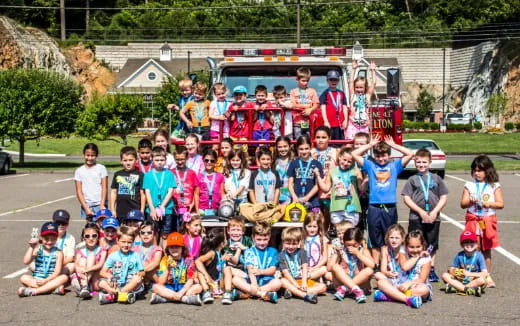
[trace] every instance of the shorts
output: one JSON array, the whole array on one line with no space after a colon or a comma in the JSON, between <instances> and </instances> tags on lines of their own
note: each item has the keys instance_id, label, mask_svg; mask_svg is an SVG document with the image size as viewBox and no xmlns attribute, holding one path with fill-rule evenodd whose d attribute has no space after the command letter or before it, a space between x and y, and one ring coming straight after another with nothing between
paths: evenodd
<instances>
[{"instance_id":1,"label":"shorts","mask_svg":"<svg viewBox=\"0 0 520 326\"><path fill-rule=\"evenodd\" d=\"M307 285L306 283L307 288L310 288L316 285L317 283L317 282L311 279L307 279ZM299 286L303 285L302 284L302 279L299 279L297 280L296 281Z\"/></svg>"},{"instance_id":2,"label":"shorts","mask_svg":"<svg viewBox=\"0 0 520 326\"><path fill-rule=\"evenodd\" d=\"M426 301L432 301L433 295L433 289L431 284L429 283L422 283L425 285L429 288L429 294L427 298L426 297ZM411 289L412 289L416 286L420 284L418 283L414 283L416 284L412 284Z\"/></svg>"},{"instance_id":3,"label":"shorts","mask_svg":"<svg viewBox=\"0 0 520 326\"><path fill-rule=\"evenodd\" d=\"M345 139L350 140L354 139L354 137L357 133L362 132L369 133L369 129L367 125L358 125L351 122L350 121L346 131L345 138Z\"/></svg>"},{"instance_id":4,"label":"shorts","mask_svg":"<svg viewBox=\"0 0 520 326\"><path fill-rule=\"evenodd\" d=\"M359 213L357 212L337 211L333 211L335 212L330 212L330 219L332 224L337 224L341 222L342 221L348 221L352 223L356 227L359 222Z\"/></svg>"},{"instance_id":5,"label":"shorts","mask_svg":"<svg viewBox=\"0 0 520 326\"><path fill-rule=\"evenodd\" d=\"M216 130L210 130L210 137L212 140L217 139L220 135L220 131ZM225 130L223 133L222 137L225 138L227 138L229 135L228 131Z\"/></svg>"},{"instance_id":6,"label":"shorts","mask_svg":"<svg viewBox=\"0 0 520 326\"><path fill-rule=\"evenodd\" d=\"M310 129L308 128L303 128L302 129L301 124L296 124L293 126L293 130L294 140L295 138L297 140L300 136L305 135L309 135L310 137Z\"/></svg>"},{"instance_id":7,"label":"shorts","mask_svg":"<svg viewBox=\"0 0 520 326\"><path fill-rule=\"evenodd\" d=\"M150 213L146 213L146 220L151 221L153 222L157 231L158 232L163 235L167 235L174 231L178 230L178 222L176 216L177 215L170 214L166 214L164 215L162 220L158 221L154 221L149 214Z\"/></svg>"},{"instance_id":8,"label":"shorts","mask_svg":"<svg viewBox=\"0 0 520 326\"><path fill-rule=\"evenodd\" d=\"M272 276L267 276L263 275L265 276L257 276L257 283L259 286L263 286L263 285L267 284L275 278ZM251 281L249 277L249 274L247 274L246 280L250 285Z\"/></svg>"},{"instance_id":9,"label":"shorts","mask_svg":"<svg viewBox=\"0 0 520 326\"><path fill-rule=\"evenodd\" d=\"M428 248L428 246L432 245L434 251L438 250L439 246L439 235L440 225L441 221L436 221L433 223L424 223L420 220L415 219L413 220L409 220L408 233L412 231L421 230L423 234Z\"/></svg>"},{"instance_id":10,"label":"shorts","mask_svg":"<svg viewBox=\"0 0 520 326\"><path fill-rule=\"evenodd\" d=\"M272 131L270 130L253 130L253 140L270 140L272 136Z\"/></svg>"},{"instance_id":11,"label":"shorts","mask_svg":"<svg viewBox=\"0 0 520 326\"><path fill-rule=\"evenodd\" d=\"M328 209L330 209L331 199L329 198L321 198L319 199L320 207L321 209L322 207Z\"/></svg>"},{"instance_id":12,"label":"shorts","mask_svg":"<svg viewBox=\"0 0 520 326\"><path fill-rule=\"evenodd\" d=\"M100 205L93 205L91 206L89 205L90 210L95 214L99 211L101 210ZM81 218L87 218L87 216L85 211L82 206L81 209L80 214Z\"/></svg>"},{"instance_id":13,"label":"shorts","mask_svg":"<svg viewBox=\"0 0 520 326\"><path fill-rule=\"evenodd\" d=\"M210 127L208 126L206 127L192 127L190 131L191 133L196 134L199 138L199 140L209 140L210 138Z\"/></svg>"},{"instance_id":14,"label":"shorts","mask_svg":"<svg viewBox=\"0 0 520 326\"><path fill-rule=\"evenodd\" d=\"M382 248L385 244L384 238L388 228L392 225L397 223L398 218L397 213L397 209L395 204L370 204L368 208L367 218L368 240L368 244L369 248Z\"/></svg>"},{"instance_id":15,"label":"shorts","mask_svg":"<svg viewBox=\"0 0 520 326\"><path fill-rule=\"evenodd\" d=\"M172 291L177 292L181 291L183 288L185 284L164 284L164 287Z\"/></svg>"}]
</instances>

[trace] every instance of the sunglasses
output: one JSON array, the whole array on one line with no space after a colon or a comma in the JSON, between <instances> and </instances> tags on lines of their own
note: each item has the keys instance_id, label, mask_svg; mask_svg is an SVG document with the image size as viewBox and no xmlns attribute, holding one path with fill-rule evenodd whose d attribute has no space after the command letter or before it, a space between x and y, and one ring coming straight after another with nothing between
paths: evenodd
<instances>
[{"instance_id":1,"label":"sunglasses","mask_svg":"<svg viewBox=\"0 0 520 326\"><path fill-rule=\"evenodd\" d=\"M70 223L62 222L57 222L55 223L59 226L66 226Z\"/></svg>"},{"instance_id":2,"label":"sunglasses","mask_svg":"<svg viewBox=\"0 0 520 326\"><path fill-rule=\"evenodd\" d=\"M140 234L143 235L152 235L153 233L153 231L140 231Z\"/></svg>"},{"instance_id":3,"label":"sunglasses","mask_svg":"<svg viewBox=\"0 0 520 326\"><path fill-rule=\"evenodd\" d=\"M84 237L86 239L90 239L90 238L94 239L98 238L98 234L94 234L88 235L90 234L85 234Z\"/></svg>"},{"instance_id":4,"label":"sunglasses","mask_svg":"<svg viewBox=\"0 0 520 326\"><path fill-rule=\"evenodd\" d=\"M207 163L214 163L217 161L213 159L204 159L204 162Z\"/></svg>"}]
</instances>

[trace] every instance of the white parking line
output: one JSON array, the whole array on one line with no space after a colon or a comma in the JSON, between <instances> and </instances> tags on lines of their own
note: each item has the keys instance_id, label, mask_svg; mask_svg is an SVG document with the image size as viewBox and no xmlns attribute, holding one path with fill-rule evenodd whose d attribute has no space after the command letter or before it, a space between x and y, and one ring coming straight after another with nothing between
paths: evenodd
<instances>
[{"instance_id":1,"label":"white parking line","mask_svg":"<svg viewBox=\"0 0 520 326\"><path fill-rule=\"evenodd\" d=\"M21 174L19 175L14 175L2 177L1 176L0 180L3 179L14 178L27 176L30 174Z\"/></svg>"},{"instance_id":2,"label":"white parking line","mask_svg":"<svg viewBox=\"0 0 520 326\"><path fill-rule=\"evenodd\" d=\"M48 219L30 219L25 220L15 219L8 219L10 220L4 219L0 219L0 223L3 222L14 222L18 223L23 222L47 222L50 220ZM70 220L70 222L75 222L84 223L87 221L84 219L82 220Z\"/></svg>"},{"instance_id":3,"label":"white parking line","mask_svg":"<svg viewBox=\"0 0 520 326\"><path fill-rule=\"evenodd\" d=\"M513 175L518 176L520 177L520 174L516 173Z\"/></svg>"},{"instance_id":4,"label":"white parking line","mask_svg":"<svg viewBox=\"0 0 520 326\"><path fill-rule=\"evenodd\" d=\"M70 178L55 180L54 183L58 183L67 181L74 180L74 177L70 177Z\"/></svg>"},{"instance_id":5,"label":"white parking line","mask_svg":"<svg viewBox=\"0 0 520 326\"><path fill-rule=\"evenodd\" d=\"M26 273L29 269L26 267L22 269L7 275L2 278L6 279L9 279L14 278Z\"/></svg>"},{"instance_id":6,"label":"white parking line","mask_svg":"<svg viewBox=\"0 0 520 326\"><path fill-rule=\"evenodd\" d=\"M63 197L55 200L49 201L36 205L20 209L18 209L6 212L0 214L0 217L3 216L20 212L43 206L61 201L77 197L75 195L71 195L69 196Z\"/></svg>"},{"instance_id":7,"label":"white parking line","mask_svg":"<svg viewBox=\"0 0 520 326\"><path fill-rule=\"evenodd\" d=\"M466 180L461 178L446 174L445 177L446 177L456 180L463 182L467 182L470 180Z\"/></svg>"},{"instance_id":8,"label":"white parking line","mask_svg":"<svg viewBox=\"0 0 520 326\"><path fill-rule=\"evenodd\" d=\"M496 248L494 248L494 249L501 254L518 265L520 265L520 258L514 255L502 247L500 246ZM463 224L450 217L443 213L440 213L441 218L445 219L445 220L458 228L462 230L465 228Z\"/></svg>"}]
</instances>

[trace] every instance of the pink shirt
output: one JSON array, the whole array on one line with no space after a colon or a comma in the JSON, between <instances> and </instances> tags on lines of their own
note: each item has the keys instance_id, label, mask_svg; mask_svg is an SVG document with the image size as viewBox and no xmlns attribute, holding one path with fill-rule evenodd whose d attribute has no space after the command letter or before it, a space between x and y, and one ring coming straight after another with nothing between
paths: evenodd
<instances>
[{"instance_id":1,"label":"pink shirt","mask_svg":"<svg viewBox=\"0 0 520 326\"><path fill-rule=\"evenodd\" d=\"M196 155L192 157L188 156L186 163L186 167L187 167L192 170L197 174L202 173L204 170L204 165L202 156L199 154L194 154Z\"/></svg>"},{"instance_id":2,"label":"pink shirt","mask_svg":"<svg viewBox=\"0 0 520 326\"><path fill-rule=\"evenodd\" d=\"M146 264L150 263L157 252L161 252L162 254L162 250L161 246L153 245L147 250L146 251L142 244L138 244L140 245L132 246L131 250L135 252L140 256L142 261Z\"/></svg>"},{"instance_id":3,"label":"pink shirt","mask_svg":"<svg viewBox=\"0 0 520 326\"><path fill-rule=\"evenodd\" d=\"M189 238L191 237L187 234L183 235L185 244L188 254L188 256L192 258L193 259L197 259L200 254L202 238L201 236L198 236L194 238Z\"/></svg>"},{"instance_id":4,"label":"pink shirt","mask_svg":"<svg viewBox=\"0 0 520 326\"><path fill-rule=\"evenodd\" d=\"M225 182L225 178L222 174L218 172L213 172L210 176L204 173L199 173L197 177L200 191L199 202L199 209L210 209L217 210L222 199L221 186ZM210 208L210 195L212 199ZM216 179L213 181L214 177Z\"/></svg>"},{"instance_id":5,"label":"pink shirt","mask_svg":"<svg viewBox=\"0 0 520 326\"><path fill-rule=\"evenodd\" d=\"M189 169L177 171L175 168L171 170L174 175L177 186L173 192L173 196L176 208L185 208L189 206L193 201L193 196L195 188L199 186L196 173L193 170ZM183 195L183 201L181 201L181 192Z\"/></svg>"},{"instance_id":6,"label":"pink shirt","mask_svg":"<svg viewBox=\"0 0 520 326\"><path fill-rule=\"evenodd\" d=\"M319 99L316 90L312 88L308 88L303 90L297 87L290 91L290 98L293 105L298 104L319 104ZM309 117L304 117L301 109L295 109L293 112L293 123L297 124L301 124L302 121L309 121Z\"/></svg>"}]
</instances>

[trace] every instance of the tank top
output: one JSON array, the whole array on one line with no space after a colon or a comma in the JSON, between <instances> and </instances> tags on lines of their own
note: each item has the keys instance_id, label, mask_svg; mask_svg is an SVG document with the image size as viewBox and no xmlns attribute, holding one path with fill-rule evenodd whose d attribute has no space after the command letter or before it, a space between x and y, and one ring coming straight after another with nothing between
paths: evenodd
<instances>
[{"instance_id":1,"label":"tank top","mask_svg":"<svg viewBox=\"0 0 520 326\"><path fill-rule=\"evenodd\" d=\"M50 276L54 271L56 266L57 254L58 249L55 247L52 248L49 255L45 255L43 248L40 244L37 254L35 258L35 269L33 273L33 277L37 278L44 279Z\"/></svg>"}]
</instances>

